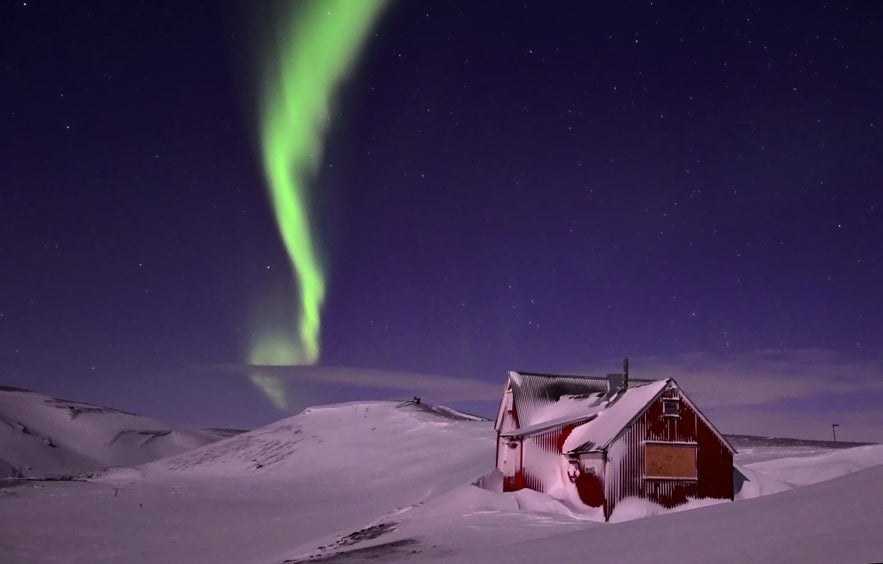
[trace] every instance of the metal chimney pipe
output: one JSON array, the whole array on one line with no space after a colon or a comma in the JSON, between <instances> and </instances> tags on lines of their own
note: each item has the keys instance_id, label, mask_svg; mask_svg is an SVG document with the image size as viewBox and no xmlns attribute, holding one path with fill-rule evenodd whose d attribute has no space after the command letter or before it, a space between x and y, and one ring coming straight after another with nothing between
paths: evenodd
<instances>
[{"instance_id":1,"label":"metal chimney pipe","mask_svg":"<svg viewBox=\"0 0 883 564\"><path fill-rule=\"evenodd\" d=\"M628 379L628 358L624 358L623 363L623 377L622 388L627 389L629 384Z\"/></svg>"}]
</instances>

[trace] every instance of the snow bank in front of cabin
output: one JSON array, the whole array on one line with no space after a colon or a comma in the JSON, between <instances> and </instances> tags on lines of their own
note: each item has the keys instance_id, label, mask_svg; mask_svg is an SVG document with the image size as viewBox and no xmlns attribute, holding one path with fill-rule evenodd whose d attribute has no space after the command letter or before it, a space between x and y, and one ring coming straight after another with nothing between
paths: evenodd
<instances>
[{"instance_id":1,"label":"snow bank in front of cabin","mask_svg":"<svg viewBox=\"0 0 883 564\"><path fill-rule=\"evenodd\" d=\"M493 492L474 485L464 485L404 508L394 510L354 531L341 531L315 540L280 554L276 560L300 562L323 560L385 561L412 558L425 561L424 555L456 562L457 550L469 550L494 544L545 537L552 532L565 532L593 525L592 521L604 521L600 509L585 508L581 513L573 511L558 500L546 494L527 489L505 493Z\"/></svg>"},{"instance_id":2,"label":"snow bank in front of cabin","mask_svg":"<svg viewBox=\"0 0 883 564\"><path fill-rule=\"evenodd\" d=\"M504 493L492 492L473 485L464 485L426 501L416 513L423 517L434 519L443 518L447 515L461 515L485 512L514 512L519 511L540 513L575 519L588 519L591 512L574 511L559 500L547 494L528 489Z\"/></svg>"},{"instance_id":3,"label":"snow bank in front of cabin","mask_svg":"<svg viewBox=\"0 0 883 564\"><path fill-rule=\"evenodd\" d=\"M865 469L883 464L883 445L871 445L862 447L831 451L821 455L775 459L743 466L737 465L735 500L744 500L784 492L798 487L838 478ZM563 515L570 512L574 518L604 521L600 509L588 508L580 501L577 493L567 477L567 465L563 456L543 457L536 453L535 459L544 463L541 468L545 476L555 476L554 480L547 480L549 488L546 493L540 495L559 503L562 509L553 512ZM686 503L670 509L641 498L628 497L618 502L609 522L622 522L684 511L721 503L728 503L730 500L710 499L690 499ZM616 453L611 457L616 460Z\"/></svg>"},{"instance_id":4,"label":"snow bank in front of cabin","mask_svg":"<svg viewBox=\"0 0 883 564\"><path fill-rule=\"evenodd\" d=\"M583 527L573 532L555 533L542 538L504 542L492 537L489 544L446 554L447 561L482 562L486 564L528 562L576 562L588 560L642 564L728 562L791 562L812 563L880 561L883 554L883 537L878 533L883 519L883 467L877 466L831 480L773 495L732 503L722 503L692 511L684 511L602 527Z\"/></svg>"},{"instance_id":5,"label":"snow bank in front of cabin","mask_svg":"<svg viewBox=\"0 0 883 564\"><path fill-rule=\"evenodd\" d=\"M685 503L669 509L646 499L635 497L625 497L617 503L611 515L609 522L618 523L684 511L730 502L726 499L690 499Z\"/></svg>"}]
</instances>

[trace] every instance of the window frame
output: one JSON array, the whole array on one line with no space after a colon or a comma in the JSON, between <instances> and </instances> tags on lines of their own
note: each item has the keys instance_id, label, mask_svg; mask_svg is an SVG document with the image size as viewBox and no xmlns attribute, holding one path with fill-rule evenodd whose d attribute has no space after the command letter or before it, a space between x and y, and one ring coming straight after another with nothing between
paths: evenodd
<instances>
[{"instance_id":1,"label":"window frame","mask_svg":"<svg viewBox=\"0 0 883 564\"><path fill-rule=\"evenodd\" d=\"M662 398L662 413L663 417L670 418L680 418L680 403L681 403L679 398ZM671 413L667 412L667 407L672 405L676 406L675 407L675 412Z\"/></svg>"}]
</instances>

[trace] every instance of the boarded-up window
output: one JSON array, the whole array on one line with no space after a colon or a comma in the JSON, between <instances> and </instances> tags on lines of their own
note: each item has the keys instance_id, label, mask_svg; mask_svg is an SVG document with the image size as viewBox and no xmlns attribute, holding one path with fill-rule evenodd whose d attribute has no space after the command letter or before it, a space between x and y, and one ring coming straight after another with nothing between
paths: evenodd
<instances>
[{"instance_id":1,"label":"boarded-up window","mask_svg":"<svg viewBox=\"0 0 883 564\"><path fill-rule=\"evenodd\" d=\"M655 443L646 443L645 448L645 477L660 478L672 478L697 479L696 447L692 445L679 445Z\"/></svg>"},{"instance_id":2,"label":"boarded-up window","mask_svg":"<svg viewBox=\"0 0 883 564\"><path fill-rule=\"evenodd\" d=\"M679 416L679 401L676 399L663 399L663 416Z\"/></svg>"}]
</instances>

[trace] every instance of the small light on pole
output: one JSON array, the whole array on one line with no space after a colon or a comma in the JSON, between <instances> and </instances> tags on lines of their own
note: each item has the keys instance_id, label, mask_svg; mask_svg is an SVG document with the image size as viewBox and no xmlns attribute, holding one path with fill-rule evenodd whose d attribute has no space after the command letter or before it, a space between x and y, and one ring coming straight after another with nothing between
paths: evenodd
<instances>
[{"instance_id":1,"label":"small light on pole","mask_svg":"<svg viewBox=\"0 0 883 564\"><path fill-rule=\"evenodd\" d=\"M838 441L837 440L836 435L836 428L840 426L840 425L835 423L833 424L832 425L832 430L834 442Z\"/></svg>"}]
</instances>

